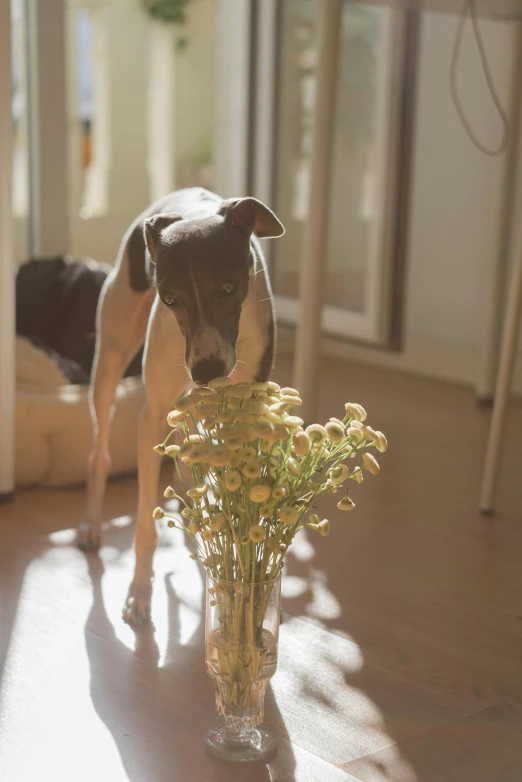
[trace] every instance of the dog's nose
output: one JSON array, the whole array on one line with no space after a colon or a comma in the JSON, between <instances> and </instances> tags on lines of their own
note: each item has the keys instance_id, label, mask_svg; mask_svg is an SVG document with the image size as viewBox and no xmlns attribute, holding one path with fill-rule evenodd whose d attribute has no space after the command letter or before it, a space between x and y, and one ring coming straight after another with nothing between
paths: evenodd
<instances>
[{"instance_id":1,"label":"dog's nose","mask_svg":"<svg viewBox=\"0 0 522 782\"><path fill-rule=\"evenodd\" d=\"M191 373L193 381L199 385L207 385L212 379L223 376L225 373L225 363L220 359L211 358L200 361L192 367Z\"/></svg>"}]
</instances>

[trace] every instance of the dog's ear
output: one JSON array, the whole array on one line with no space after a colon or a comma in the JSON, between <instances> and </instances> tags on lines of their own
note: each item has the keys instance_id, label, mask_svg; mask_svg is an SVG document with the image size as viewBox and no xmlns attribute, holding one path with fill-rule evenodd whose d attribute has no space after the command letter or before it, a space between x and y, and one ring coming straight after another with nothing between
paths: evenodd
<instances>
[{"instance_id":1,"label":"dog's ear","mask_svg":"<svg viewBox=\"0 0 522 782\"><path fill-rule=\"evenodd\" d=\"M225 216L226 220L231 222L242 234L249 237L253 231L258 238L273 238L282 236L286 230L273 212L260 201L251 197L232 199L222 202L218 214Z\"/></svg>"},{"instance_id":2,"label":"dog's ear","mask_svg":"<svg viewBox=\"0 0 522 782\"><path fill-rule=\"evenodd\" d=\"M144 237L146 245L153 263L155 263L155 257L157 244L160 236L163 230L174 223L183 219L181 215L177 214L158 214L144 220Z\"/></svg>"}]
</instances>

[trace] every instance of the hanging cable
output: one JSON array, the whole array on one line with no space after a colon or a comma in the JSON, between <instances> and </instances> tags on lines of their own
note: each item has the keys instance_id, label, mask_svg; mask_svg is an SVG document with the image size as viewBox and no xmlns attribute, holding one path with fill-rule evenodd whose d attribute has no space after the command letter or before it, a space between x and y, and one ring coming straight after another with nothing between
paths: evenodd
<instances>
[{"instance_id":1,"label":"hanging cable","mask_svg":"<svg viewBox=\"0 0 522 782\"><path fill-rule=\"evenodd\" d=\"M500 156L505 150L508 144L510 127L510 120L500 101L492 76L485 47L476 12L475 0L464 0L459 20L450 67L450 89L453 102L460 119L467 134L476 147L486 155L494 157ZM474 131L466 115L458 92L457 77L457 71L462 45L463 34L468 11L472 23L472 27L484 73L491 97L503 124L503 137L497 148L491 148L482 143Z\"/></svg>"}]
</instances>

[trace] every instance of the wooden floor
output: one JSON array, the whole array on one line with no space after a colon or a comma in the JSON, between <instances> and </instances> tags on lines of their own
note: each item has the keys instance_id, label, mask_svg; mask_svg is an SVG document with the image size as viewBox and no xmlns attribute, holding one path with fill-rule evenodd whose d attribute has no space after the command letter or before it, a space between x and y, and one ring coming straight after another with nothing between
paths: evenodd
<instances>
[{"instance_id":1,"label":"wooden floor","mask_svg":"<svg viewBox=\"0 0 522 782\"><path fill-rule=\"evenodd\" d=\"M323 507L333 523L330 537L302 537L289 560L284 585L284 622L281 628L281 660L267 704L267 722L279 735L279 756L271 765L241 772L213 764L203 753L203 732L214 721L212 685L204 670L201 576L181 538L164 529L157 557L157 581L153 611L156 630L135 634L120 621L120 610L131 575L132 559L129 549L136 496L135 480L113 482L106 505L108 526L101 555L86 557L73 546L73 529L83 513L84 489L21 491L11 506L0 509L0 781L203 782L214 780L414 782L519 782L522 778L522 406L512 406L496 518L482 519L476 511L489 412L475 406L471 393L442 384L369 369L324 362L321 398L322 419L340 413L344 399L359 401L369 410L369 423L387 433L391 448L382 458L382 474L355 488L356 512L341 515L330 502ZM291 368L283 364L275 378L288 383Z\"/></svg>"}]
</instances>

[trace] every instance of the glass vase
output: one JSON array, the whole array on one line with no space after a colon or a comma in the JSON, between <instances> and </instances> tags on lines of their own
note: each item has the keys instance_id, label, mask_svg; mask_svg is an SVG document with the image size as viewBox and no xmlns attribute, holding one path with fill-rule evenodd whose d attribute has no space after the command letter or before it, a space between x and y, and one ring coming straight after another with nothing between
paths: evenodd
<instances>
[{"instance_id":1,"label":"glass vase","mask_svg":"<svg viewBox=\"0 0 522 782\"><path fill-rule=\"evenodd\" d=\"M264 582L232 582L214 578L207 573L206 586L206 668L214 683L217 711L225 721L221 727L209 730L205 737L206 749L214 756L223 760L243 762L266 761L276 753L276 739L261 726L264 716L264 702L267 686L277 667L280 614L280 594L281 576Z\"/></svg>"}]
</instances>

